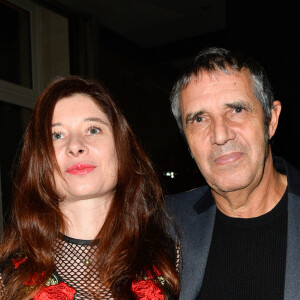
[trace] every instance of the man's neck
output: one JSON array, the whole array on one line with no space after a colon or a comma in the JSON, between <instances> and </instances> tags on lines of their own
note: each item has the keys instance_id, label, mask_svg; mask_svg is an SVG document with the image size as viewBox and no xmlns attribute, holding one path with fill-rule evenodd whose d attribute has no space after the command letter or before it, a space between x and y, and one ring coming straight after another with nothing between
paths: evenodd
<instances>
[{"instance_id":1,"label":"man's neck","mask_svg":"<svg viewBox=\"0 0 300 300\"><path fill-rule=\"evenodd\" d=\"M268 158L271 160L266 164L262 179L257 183L240 190L231 192L225 192L225 193L213 190L212 193L218 208L222 213L231 217L242 218L251 218L260 216L268 212L274 208L283 196L287 186L287 177L277 172L273 165L272 156Z\"/></svg>"}]
</instances>

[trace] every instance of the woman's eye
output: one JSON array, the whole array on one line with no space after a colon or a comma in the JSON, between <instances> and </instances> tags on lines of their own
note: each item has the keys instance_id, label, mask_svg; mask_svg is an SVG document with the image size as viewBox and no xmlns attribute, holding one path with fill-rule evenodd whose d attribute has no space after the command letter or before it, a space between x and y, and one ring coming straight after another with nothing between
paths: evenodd
<instances>
[{"instance_id":1,"label":"woman's eye","mask_svg":"<svg viewBox=\"0 0 300 300\"><path fill-rule=\"evenodd\" d=\"M100 133L101 130L99 128L95 127L91 127L88 129L88 133L92 135L94 135Z\"/></svg>"},{"instance_id":2,"label":"woman's eye","mask_svg":"<svg viewBox=\"0 0 300 300\"><path fill-rule=\"evenodd\" d=\"M63 136L61 132L54 132L52 135L52 140L59 140L63 138Z\"/></svg>"}]
</instances>

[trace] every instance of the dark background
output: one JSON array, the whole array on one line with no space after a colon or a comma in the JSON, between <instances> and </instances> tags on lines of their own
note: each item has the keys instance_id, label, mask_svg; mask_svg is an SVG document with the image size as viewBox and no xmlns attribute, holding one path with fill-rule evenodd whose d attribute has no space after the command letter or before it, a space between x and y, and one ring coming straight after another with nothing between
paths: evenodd
<instances>
[{"instance_id":1,"label":"dark background","mask_svg":"<svg viewBox=\"0 0 300 300\"><path fill-rule=\"evenodd\" d=\"M298 153L298 142L300 125L299 114L299 102L300 98L299 89L299 4L298 0L281 2L273 1L252 1L228 0L218 9L224 9L225 25L223 29L210 31L208 22L201 22L202 15L212 9L218 1L173 1L175 7L179 2L183 5L181 9L187 9L185 23L191 22L195 27L201 23L202 33L185 38L176 40L171 25L169 29L174 41L166 42L161 41L154 45L142 45L132 41L102 25L98 28L99 50L97 75L111 90L160 174L166 171L173 171L178 174L173 178L162 176L162 180L166 193L175 193L196 187L204 183L202 178L189 154L185 143L170 112L169 101L170 90L180 71L202 48L209 46L217 46L242 51L255 58L264 66L270 78L274 90L275 98L282 102L283 108L278 130L272 142L273 152L284 157L296 166L300 168L300 157ZM154 27L144 31L144 38L152 36L153 32L159 35L159 30ZM170 10L172 7L172 1L160 1L160 3L168 3ZM73 72L76 72L76 64L73 63ZM133 35L138 42L143 39ZM182 24L183 31L186 24ZM180 37L184 34L179 32ZM217 23L218 19L212 21Z\"/></svg>"},{"instance_id":2,"label":"dark background","mask_svg":"<svg viewBox=\"0 0 300 300\"><path fill-rule=\"evenodd\" d=\"M101 80L109 89L124 113L142 145L150 157L160 177L166 194L176 193L202 185L204 181L196 166L190 156L186 145L170 112L169 97L172 86L182 68L204 47L215 46L241 51L255 58L265 67L274 89L275 98L282 102L283 108L278 129L272 142L273 153L284 157L300 169L300 156L298 152L298 143L300 126L299 105L299 5L297 0L280 2L274 1L209 0L203 1L175 1L163 0L135 1L131 0L117 1L38 1L34 2L68 18L70 38L70 73L88 76ZM1 131L2 141L9 141L9 157L1 157L1 163L8 175L5 184L9 185L10 166L22 135L13 134L15 125L8 131L3 125L11 116L10 105L1 103ZM170 21L146 26L150 21L138 5L145 2L157 8L183 15L181 22ZM82 28L82 24L93 24L92 47L87 50L83 41L78 33ZM127 26L132 21L131 31L124 32L114 29ZM167 171L175 171L175 179L163 175ZM98 11L94 7L97 3L101 6ZM93 57L92 70L90 65L90 57ZM114 15L108 16L112 8ZM106 5L108 9L103 16Z\"/></svg>"}]
</instances>

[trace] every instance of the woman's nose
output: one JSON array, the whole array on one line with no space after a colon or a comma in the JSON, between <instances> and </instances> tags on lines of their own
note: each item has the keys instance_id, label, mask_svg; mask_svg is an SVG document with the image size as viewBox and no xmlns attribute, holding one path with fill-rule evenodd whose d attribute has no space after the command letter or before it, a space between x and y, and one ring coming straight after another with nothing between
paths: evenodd
<instances>
[{"instance_id":1,"label":"woman's nose","mask_svg":"<svg viewBox=\"0 0 300 300\"><path fill-rule=\"evenodd\" d=\"M69 155L76 157L81 156L79 155L87 154L88 152L88 148L82 138L78 137L72 137L70 139L66 149L66 154Z\"/></svg>"}]
</instances>

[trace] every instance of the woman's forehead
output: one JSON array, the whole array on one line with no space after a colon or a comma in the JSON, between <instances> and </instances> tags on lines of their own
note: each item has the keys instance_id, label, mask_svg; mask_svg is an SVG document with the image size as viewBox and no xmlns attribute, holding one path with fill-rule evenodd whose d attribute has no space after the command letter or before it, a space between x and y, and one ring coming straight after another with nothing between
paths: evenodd
<instances>
[{"instance_id":1,"label":"woman's forehead","mask_svg":"<svg viewBox=\"0 0 300 300\"><path fill-rule=\"evenodd\" d=\"M100 118L109 123L110 123L108 118L101 108L100 104L89 96L81 94L76 94L69 97L66 97L59 100L54 107L53 120L54 123L58 122L66 121L78 118L81 119L87 119Z\"/></svg>"}]
</instances>

